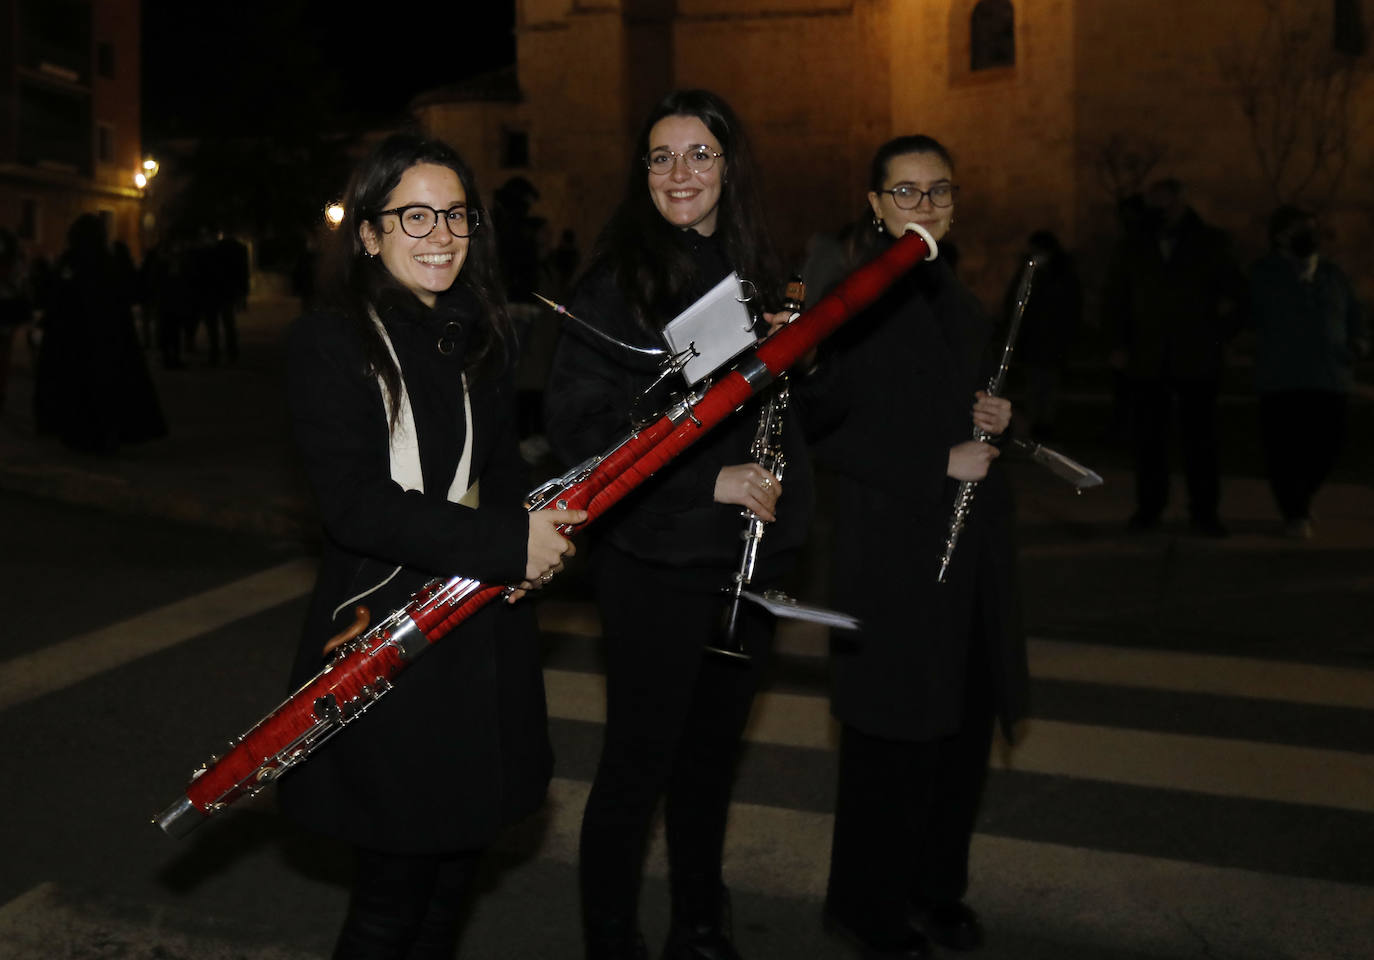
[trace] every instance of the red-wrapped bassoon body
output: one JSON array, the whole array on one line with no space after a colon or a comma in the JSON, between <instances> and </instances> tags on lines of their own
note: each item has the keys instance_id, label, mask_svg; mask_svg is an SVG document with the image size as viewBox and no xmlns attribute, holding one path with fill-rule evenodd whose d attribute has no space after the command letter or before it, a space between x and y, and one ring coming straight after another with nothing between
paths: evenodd
<instances>
[{"instance_id":1,"label":"red-wrapped bassoon body","mask_svg":"<svg viewBox=\"0 0 1374 960\"><path fill-rule=\"evenodd\" d=\"M363 714L372 703L390 691L397 675L418 655L508 588L461 577L430 581L402 607L339 649L326 667L231 745L228 752L197 769L184 795L153 820L170 835L182 836L245 794L255 793L310 755L315 748ZM689 397L648 426L639 429L601 455L531 492L529 510L552 507L587 510L589 524L787 369L848 319L871 303L917 262L934 256L934 242L919 233L909 233L882 255L854 272L812 308L739 360L731 370L698 396Z\"/></svg>"}]
</instances>

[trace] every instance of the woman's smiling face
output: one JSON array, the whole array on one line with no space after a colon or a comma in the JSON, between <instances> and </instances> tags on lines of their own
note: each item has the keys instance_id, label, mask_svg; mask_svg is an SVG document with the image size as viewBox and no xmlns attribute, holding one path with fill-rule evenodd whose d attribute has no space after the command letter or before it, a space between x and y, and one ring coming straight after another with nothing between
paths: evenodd
<instances>
[{"instance_id":1,"label":"woman's smiling face","mask_svg":"<svg viewBox=\"0 0 1374 960\"><path fill-rule=\"evenodd\" d=\"M895 237L901 237L906 222L915 222L926 229L939 242L949 230L955 206L936 207L928 192L939 185L952 185L952 170L939 154L932 152L916 152L893 156L888 162L883 185L883 193L869 192L868 198L875 217L882 222L888 233ZM925 193L913 209L899 208L890 190L903 185L911 186Z\"/></svg>"},{"instance_id":2,"label":"woman's smiling face","mask_svg":"<svg viewBox=\"0 0 1374 960\"><path fill-rule=\"evenodd\" d=\"M647 173L648 186L654 205L665 220L679 228L693 228L702 236L710 236L715 232L727 157L716 158L709 170L695 174L682 157L691 152L694 147L706 147L711 154L722 154L721 145L699 118L688 115L670 115L658 121L650 130L646 153L658 150L669 150L679 155L668 173Z\"/></svg>"},{"instance_id":3,"label":"woman's smiling face","mask_svg":"<svg viewBox=\"0 0 1374 960\"><path fill-rule=\"evenodd\" d=\"M419 239L408 236L402 229L396 214L390 213L380 217L378 230L365 220L360 226L359 234L367 253L380 257L384 266L398 282L428 306L433 307L438 294L450 288L457 278L467 255L469 239L454 237L442 217L428 236ZM394 210L412 205L422 205L445 212L455 206L466 206L466 193L456 172L448 167L435 164L421 163L407 169L384 203L384 209Z\"/></svg>"}]
</instances>

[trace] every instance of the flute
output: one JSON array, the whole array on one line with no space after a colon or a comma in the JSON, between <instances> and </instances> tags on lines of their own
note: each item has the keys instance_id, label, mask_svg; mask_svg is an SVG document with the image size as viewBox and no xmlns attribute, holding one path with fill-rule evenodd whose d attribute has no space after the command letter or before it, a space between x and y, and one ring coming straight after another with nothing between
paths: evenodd
<instances>
[{"instance_id":1,"label":"flute","mask_svg":"<svg viewBox=\"0 0 1374 960\"><path fill-rule=\"evenodd\" d=\"M1009 327L1008 334L997 369L989 380L985 391L991 398L1000 395L1030 293L1034 273L1042 258L1037 255L1028 257L1023 265ZM944 584L961 533L971 509L978 481L966 480L960 482L955 495L953 509L936 580ZM986 442L992 436L975 425L973 432L973 441Z\"/></svg>"}]
</instances>

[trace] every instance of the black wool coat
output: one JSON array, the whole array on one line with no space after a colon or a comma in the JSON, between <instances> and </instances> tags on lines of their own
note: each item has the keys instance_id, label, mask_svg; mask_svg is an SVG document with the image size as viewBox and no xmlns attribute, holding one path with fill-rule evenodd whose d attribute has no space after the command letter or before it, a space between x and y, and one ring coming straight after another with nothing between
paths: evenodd
<instances>
[{"instance_id":1,"label":"black wool coat","mask_svg":"<svg viewBox=\"0 0 1374 960\"><path fill-rule=\"evenodd\" d=\"M629 495L598 523L599 534L624 552L653 564L701 569L703 589L719 590L739 560L744 520L739 506L714 502L714 486L721 467L749 462L763 399L754 398ZM668 405L670 392L685 390L685 381L676 373L643 401L638 398L658 377L657 360L606 344L575 325L566 325L557 347L545 396L545 418L553 451L565 463L574 464L603 451L629 431L632 418L655 419ZM803 433L802 414L809 400L805 384L794 378L782 435L786 461L776 521L767 527L755 576L762 583L783 570L804 540L813 509L813 477ZM575 292L570 312L622 341L643 347L666 346L662 337L637 323L609 267L593 268ZM678 303L663 304L655 321L671 320L732 270L716 240L682 230L673 239L687 247L696 262L697 278Z\"/></svg>"},{"instance_id":2,"label":"black wool coat","mask_svg":"<svg viewBox=\"0 0 1374 960\"><path fill-rule=\"evenodd\" d=\"M294 325L289 340L289 411L304 467L319 506L325 536L320 570L291 675L293 689L325 665L320 650L328 638L349 624L356 601L369 607L375 621L403 604L418 587L433 578L463 574L498 584L518 581L524 576L529 522L521 504L529 479L516 445L513 387L507 375L470 379L473 427L470 479L479 483L480 503L475 510L446 500L466 440L462 379L468 334L479 321L476 303L462 290L443 295L432 312L406 294L377 308L397 354L416 425L424 492L406 491L391 479L387 419L378 378L366 374L361 339L341 316L309 313ZM362 846L400 853L431 853L487 846L499 828L532 812L541 804L553 766L533 609L529 603L492 603L434 645L397 678L395 689L282 780L279 795L286 813L311 828ZM445 357L435 345L450 320L458 323L457 349ZM397 575L360 601L349 600L384 580L399 567Z\"/></svg>"},{"instance_id":3,"label":"black wool coat","mask_svg":"<svg viewBox=\"0 0 1374 960\"><path fill-rule=\"evenodd\" d=\"M971 407L989 372L985 357L992 327L977 302L942 260L920 264L882 298L839 330L822 354L828 431L817 447L817 460L833 478L834 545L831 568L832 605L862 619L861 632L832 632L833 713L840 720L874 736L917 742L950 735L961 727L969 663L983 663L976 681L989 683L1005 731L1026 712L1026 651L1014 581L1013 506L1005 475L996 462L978 489L945 584L936 581L958 483L946 476L949 448L972 438ZM808 265L808 286L824 290L836 276L837 246L818 244Z\"/></svg>"}]
</instances>

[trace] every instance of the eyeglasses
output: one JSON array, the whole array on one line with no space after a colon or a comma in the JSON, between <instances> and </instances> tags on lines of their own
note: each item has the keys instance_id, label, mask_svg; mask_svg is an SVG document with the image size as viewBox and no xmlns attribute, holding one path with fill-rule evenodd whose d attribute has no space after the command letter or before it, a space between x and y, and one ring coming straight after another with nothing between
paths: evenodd
<instances>
[{"instance_id":1,"label":"eyeglasses","mask_svg":"<svg viewBox=\"0 0 1374 960\"><path fill-rule=\"evenodd\" d=\"M432 233L442 217L451 235L456 238L469 238L480 225L479 210L456 204L446 210L440 210L424 205L412 205L404 207L378 211L377 217L395 213L406 236L418 239L427 237Z\"/></svg>"},{"instance_id":2,"label":"eyeglasses","mask_svg":"<svg viewBox=\"0 0 1374 960\"><path fill-rule=\"evenodd\" d=\"M674 170L678 159L682 160L689 171L695 174L705 173L713 167L716 159L722 157L722 153L712 151L707 145L694 145L681 154L663 148L655 149L644 157L645 164L650 173L657 175L667 175Z\"/></svg>"},{"instance_id":3,"label":"eyeglasses","mask_svg":"<svg viewBox=\"0 0 1374 960\"><path fill-rule=\"evenodd\" d=\"M919 206L923 198L929 197L932 206L942 208L951 206L958 191L957 185L946 183L938 183L928 190L922 190L910 184L901 184L891 189L875 191L880 194L890 194L898 208L909 210Z\"/></svg>"}]
</instances>

